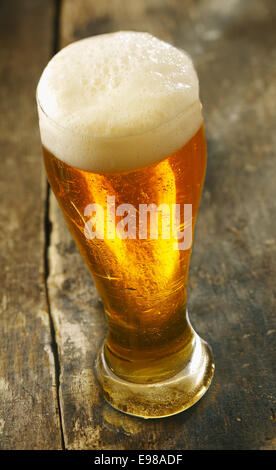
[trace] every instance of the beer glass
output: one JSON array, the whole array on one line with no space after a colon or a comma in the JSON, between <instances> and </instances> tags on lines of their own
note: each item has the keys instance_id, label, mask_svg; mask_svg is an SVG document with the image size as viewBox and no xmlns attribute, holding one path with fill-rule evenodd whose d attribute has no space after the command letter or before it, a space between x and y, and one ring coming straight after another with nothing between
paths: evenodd
<instances>
[{"instance_id":1,"label":"beer glass","mask_svg":"<svg viewBox=\"0 0 276 470\"><path fill-rule=\"evenodd\" d=\"M121 32L97 36L76 42L60 51L49 63L42 74L37 91L38 112L44 160L49 182L77 245L91 273L103 303L108 324L108 335L98 355L95 368L105 399L115 408L129 414L146 418L164 417L183 411L199 400L209 387L214 371L214 363L210 347L196 333L190 324L186 307L186 289L194 229L206 170L206 147L196 73L191 60L185 53L145 33Z\"/></svg>"}]
</instances>

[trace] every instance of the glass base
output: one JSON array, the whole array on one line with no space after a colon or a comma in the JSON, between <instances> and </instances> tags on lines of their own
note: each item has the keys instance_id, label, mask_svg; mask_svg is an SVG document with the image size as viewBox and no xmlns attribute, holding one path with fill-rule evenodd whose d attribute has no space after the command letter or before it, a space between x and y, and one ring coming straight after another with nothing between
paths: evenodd
<instances>
[{"instance_id":1,"label":"glass base","mask_svg":"<svg viewBox=\"0 0 276 470\"><path fill-rule=\"evenodd\" d=\"M195 333L194 346L189 362L179 373L168 379L160 382L148 384L140 384L132 383L122 379L114 374L109 368L106 363L104 355L104 347L100 351L96 363L96 370L98 379L102 387L104 397L109 404L115 408L127 414L147 418L161 418L179 413L190 407L198 401L205 393L209 387L214 373L214 361L210 346Z\"/></svg>"}]
</instances>

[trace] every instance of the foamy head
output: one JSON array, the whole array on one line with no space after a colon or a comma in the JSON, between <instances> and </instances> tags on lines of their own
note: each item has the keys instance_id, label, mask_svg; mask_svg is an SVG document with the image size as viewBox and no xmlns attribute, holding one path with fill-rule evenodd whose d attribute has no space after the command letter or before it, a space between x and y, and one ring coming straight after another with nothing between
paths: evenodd
<instances>
[{"instance_id":1,"label":"foamy head","mask_svg":"<svg viewBox=\"0 0 276 470\"><path fill-rule=\"evenodd\" d=\"M38 84L37 93L41 138L44 146L57 157L68 164L87 171L104 172L128 171L154 163L166 157L184 145L196 132L202 124L201 107L199 99L198 80L191 59L182 51L146 33L128 32L118 32L88 38L71 44L55 55L45 68Z\"/></svg>"}]
</instances>

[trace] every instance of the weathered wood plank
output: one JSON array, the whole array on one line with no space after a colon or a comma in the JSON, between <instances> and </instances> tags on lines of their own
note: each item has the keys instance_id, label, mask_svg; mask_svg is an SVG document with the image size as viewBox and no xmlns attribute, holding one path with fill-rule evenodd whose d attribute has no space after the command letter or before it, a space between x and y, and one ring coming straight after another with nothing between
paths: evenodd
<instances>
[{"instance_id":1,"label":"weathered wood plank","mask_svg":"<svg viewBox=\"0 0 276 470\"><path fill-rule=\"evenodd\" d=\"M275 271L275 181L274 171L275 125L274 105L276 96L275 79L275 6L273 1L244 0L218 1L145 0L137 2L119 0L80 0L64 0L61 21L61 46L85 36L123 29L146 30L187 50L193 57L199 73L209 149L209 161L204 194L200 211L190 276L190 314L197 331L213 345L216 362L215 379L207 395L195 406L178 416L154 421L131 418L116 411L103 402L92 368L96 352L104 336L105 326L102 308L90 277L66 227L55 201L51 198L51 218L53 229L51 240L49 290L61 361L61 400L66 447L72 449L96 448L187 449L249 449L276 448L275 435Z\"/></svg>"},{"instance_id":2,"label":"weathered wood plank","mask_svg":"<svg viewBox=\"0 0 276 470\"><path fill-rule=\"evenodd\" d=\"M46 188L46 179L43 171L35 99L35 89L41 70L50 57L52 45L52 30L53 16L52 1L36 0L19 1L13 0L0 4L0 20L1 42L0 55L1 71L0 114L1 167L0 186L1 195L0 216L0 293L1 299L0 312L0 449L56 449L61 447L60 425L57 407L57 393L55 383L55 369L49 318L45 293L44 266L44 223Z\"/></svg>"}]
</instances>

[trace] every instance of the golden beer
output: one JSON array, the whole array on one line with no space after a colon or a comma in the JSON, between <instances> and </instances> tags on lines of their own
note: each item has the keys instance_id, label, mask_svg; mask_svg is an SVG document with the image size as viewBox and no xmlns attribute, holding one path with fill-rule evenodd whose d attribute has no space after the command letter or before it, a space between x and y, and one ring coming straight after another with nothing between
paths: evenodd
<instances>
[{"instance_id":1,"label":"golden beer","mask_svg":"<svg viewBox=\"0 0 276 470\"><path fill-rule=\"evenodd\" d=\"M179 228L189 225L193 235L206 169L206 146L203 126L198 104L190 103L186 112L176 113L175 118L170 116L165 124L152 125L149 130L143 128L132 135L113 135L113 127L106 136L86 136L82 129L68 128L60 118L61 128L45 111L45 105L41 104L38 87L38 100L44 160L49 182L62 210L75 241L91 273L103 303L108 323L108 334L97 363L97 373L107 400L117 408L128 413L146 417L158 417L176 413L190 406L201 397L209 385L213 372L212 355L207 345L196 334L190 325L186 311L186 291L191 249L180 249L172 230L175 206L189 204L192 208L192 215L188 221L184 219L184 213L180 210ZM163 226L159 216L155 220L155 236L151 237L151 215L142 222L147 226L143 237L140 236L141 222L138 217L141 213L141 205L152 205L169 208L169 231L166 237L162 237ZM90 237L87 228L92 212L87 209L101 207L101 217L96 224L97 236ZM150 53L154 55L154 46L158 51L157 57L164 68L165 61L160 58L160 46L154 38L152 42L141 40L141 45L151 46ZM134 211L123 229L118 230L126 213L125 206L130 204ZM139 42L139 33L125 33L124 40ZM143 63L133 44L133 57ZM132 235L128 236L124 231L132 224ZM114 205L111 209L108 203L111 197ZM112 85L116 103L116 86ZM83 110L86 119L87 110L85 106ZM190 112L190 123L186 120Z\"/></svg>"}]
</instances>

